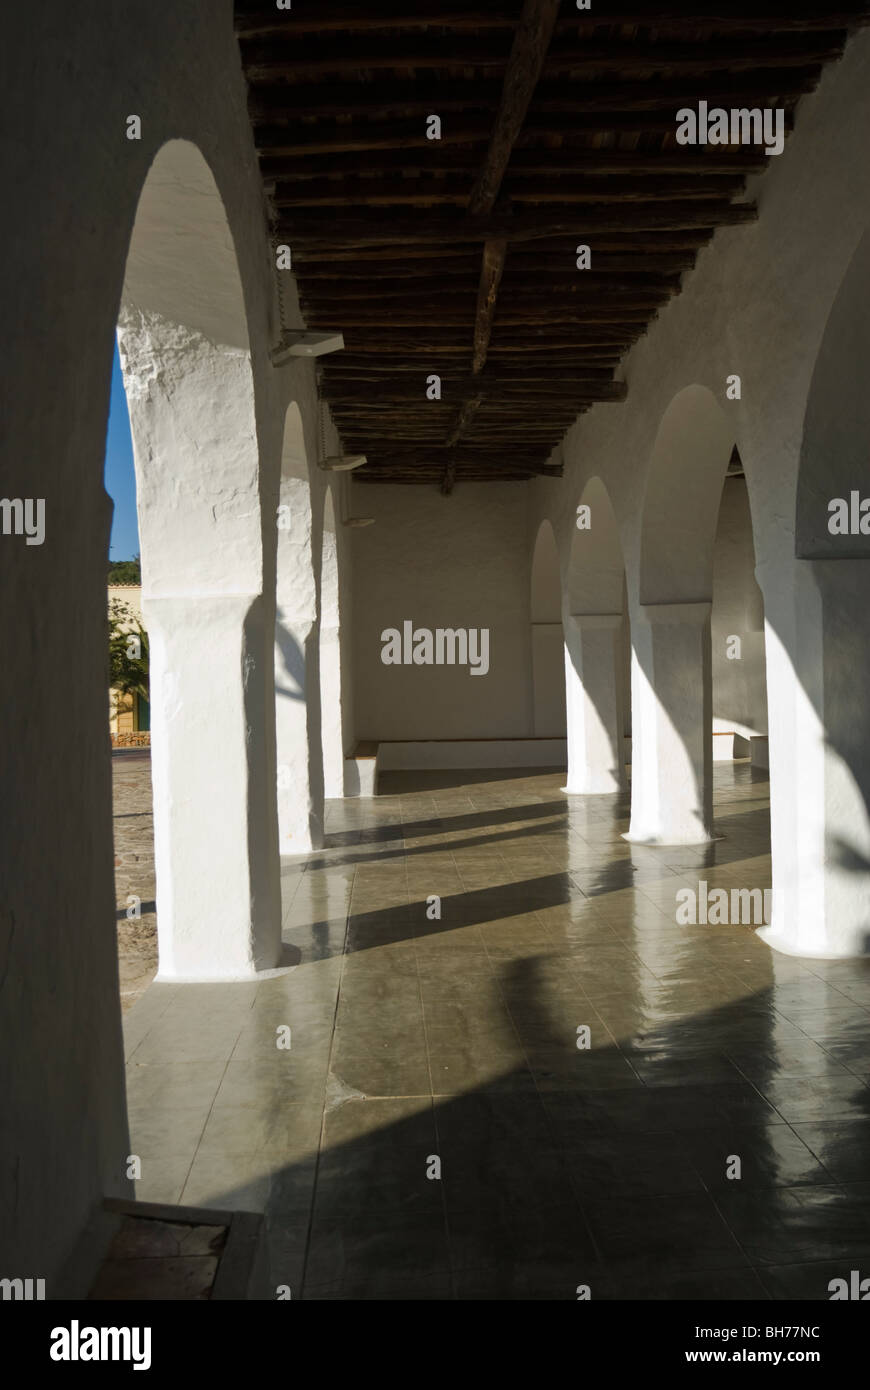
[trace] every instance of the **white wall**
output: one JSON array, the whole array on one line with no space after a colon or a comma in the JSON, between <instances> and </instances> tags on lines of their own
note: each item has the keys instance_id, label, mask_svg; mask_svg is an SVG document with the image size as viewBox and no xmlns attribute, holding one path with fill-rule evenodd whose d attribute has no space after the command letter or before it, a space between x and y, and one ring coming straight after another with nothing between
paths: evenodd
<instances>
[{"instance_id":1,"label":"white wall","mask_svg":"<svg viewBox=\"0 0 870 1390\"><path fill-rule=\"evenodd\" d=\"M518 484L467 484L459 482L450 498L443 498L435 488L355 483L350 490L354 512L376 517L376 525L354 531L354 704L357 736L361 739L523 738L533 733L530 682L530 557L527 547L527 488ZM490 667L487 676L471 676L467 667L385 666L381 661L381 631L400 627L407 618L417 627L490 628Z\"/></svg>"}]
</instances>

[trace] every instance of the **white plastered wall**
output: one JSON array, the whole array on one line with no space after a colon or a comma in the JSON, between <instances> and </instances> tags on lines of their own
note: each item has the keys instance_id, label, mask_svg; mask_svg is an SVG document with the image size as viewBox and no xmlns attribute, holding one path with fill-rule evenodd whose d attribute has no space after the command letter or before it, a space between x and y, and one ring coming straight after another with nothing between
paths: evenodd
<instances>
[{"instance_id":1,"label":"white plastered wall","mask_svg":"<svg viewBox=\"0 0 870 1390\"><path fill-rule=\"evenodd\" d=\"M533 734L530 670L530 548L527 542L527 488L518 484L466 484L459 482L450 498L442 497L436 488L352 483L351 502L354 512L375 517L375 525L354 531L353 560L354 711L357 734L362 739L403 740L526 738ZM466 667L383 665L381 634L387 628L400 628L407 618L418 628L490 628L490 667L486 676L472 676Z\"/></svg>"}]
</instances>

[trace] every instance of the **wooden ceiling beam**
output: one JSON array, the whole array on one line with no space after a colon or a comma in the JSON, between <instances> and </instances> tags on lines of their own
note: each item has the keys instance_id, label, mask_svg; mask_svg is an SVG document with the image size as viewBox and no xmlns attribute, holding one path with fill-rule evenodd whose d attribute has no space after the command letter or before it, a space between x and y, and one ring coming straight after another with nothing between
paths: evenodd
<instances>
[{"instance_id":1,"label":"wooden ceiling beam","mask_svg":"<svg viewBox=\"0 0 870 1390\"><path fill-rule=\"evenodd\" d=\"M679 280L663 280L650 284L642 283L636 290L625 282L615 281L609 284L588 285L554 281L536 289L534 281L522 280L501 287L501 304L508 303L512 309L532 309L538 306L550 312L560 307L595 306L654 309L676 294L679 287ZM323 314L349 322L352 316L364 313L393 310L400 314L415 311L427 321L445 311L460 312L467 311L471 286L463 296L464 286L447 283L440 292L436 284L406 295L393 287L380 294L376 292L342 295L339 288L327 294L306 294L299 297L305 316Z\"/></svg>"},{"instance_id":2,"label":"wooden ceiling beam","mask_svg":"<svg viewBox=\"0 0 870 1390\"><path fill-rule=\"evenodd\" d=\"M372 39L367 43L354 42L345 47L333 43L325 45L302 44L292 39L267 43L247 43L242 46L242 59L248 81L254 84L285 80L295 85L311 85L327 74L354 74L359 72L422 71L453 71L472 68L488 72L504 70L508 57L508 42L459 47L452 36L420 44L420 39L410 48L407 42Z\"/></svg>"},{"instance_id":3,"label":"wooden ceiling beam","mask_svg":"<svg viewBox=\"0 0 870 1390\"><path fill-rule=\"evenodd\" d=\"M560 0L524 0L505 73L497 117L485 159L468 200L468 216L475 218L488 217L493 212L516 140L521 130L542 69L558 15ZM507 240L501 236L486 238L483 248L473 336L472 375L479 375L486 363L495 314L499 288L507 255ZM456 445L481 401L480 395L468 399L447 444ZM442 494L450 495L455 477L455 468L448 464L441 485Z\"/></svg>"},{"instance_id":4,"label":"wooden ceiling beam","mask_svg":"<svg viewBox=\"0 0 870 1390\"><path fill-rule=\"evenodd\" d=\"M586 75L594 73L650 73L666 69L685 75L706 75L763 69L806 66L833 61L841 56L847 37L846 29L827 24L823 32L816 34L765 34L764 38L721 41L712 48L706 39L699 41L663 39L644 42L636 37L571 43L560 39L552 45L544 65L544 76L578 71Z\"/></svg>"},{"instance_id":5,"label":"wooden ceiling beam","mask_svg":"<svg viewBox=\"0 0 870 1390\"><path fill-rule=\"evenodd\" d=\"M740 177L766 168L770 160L756 147L735 148L712 146L696 150L684 147L663 151L642 150L634 151L571 147L530 149L515 148L509 166L510 176L600 176L626 175L649 181L672 174L684 178L707 175ZM442 151L431 148L430 141L428 149L395 149L371 151L363 172L369 175L385 175L399 171L426 174L467 175L480 166L480 150L472 146L451 146ZM260 152L260 166L263 177L276 183L318 181L332 175L359 177L360 160L340 154L321 155L313 158L270 155Z\"/></svg>"},{"instance_id":6,"label":"wooden ceiling beam","mask_svg":"<svg viewBox=\"0 0 870 1390\"><path fill-rule=\"evenodd\" d=\"M584 77L609 73L646 75L663 69L692 75L808 65L833 61L841 56L848 31L832 27L820 33L774 34L761 38L719 42L712 51L707 40L695 41L656 40L652 42L616 37L578 42L569 36L552 43L541 70L544 75L582 73ZM425 41L381 36L364 41L300 43L298 36L277 37L268 42L247 42L242 45L242 58L248 82L257 84L283 80L306 86L327 74L367 72L469 70L504 71L509 57L508 36L500 42L490 37L485 46L479 43L457 44L455 34L444 38L428 37Z\"/></svg>"},{"instance_id":7,"label":"wooden ceiling beam","mask_svg":"<svg viewBox=\"0 0 870 1390\"><path fill-rule=\"evenodd\" d=\"M503 1L466 3L461 0L442 0L413 7L405 3L379 3L361 7L357 0L331 0L330 5L316 4L305 10L298 3L291 11L279 12L265 0L236 0L234 20L236 35L241 39L338 33L405 32L446 29L456 33L512 31L516 23L516 6ZM588 33L588 28L616 22L621 26L648 26L654 28L691 22L695 29L709 28L729 33L813 32L870 24L870 5L859 0L832 0L831 6L820 6L812 0L671 0L656 4L654 0L627 0L617 15L601 19L594 13L580 13L572 6L563 7L556 25L558 32Z\"/></svg>"},{"instance_id":8,"label":"wooden ceiling beam","mask_svg":"<svg viewBox=\"0 0 870 1390\"><path fill-rule=\"evenodd\" d=\"M541 461L540 455L506 457L502 449L487 458L468 457L461 450L452 451L446 462L446 468L463 469L475 469L486 475L490 473L508 475L520 471L536 474L554 466ZM373 476L375 470L383 470L386 481L392 481L395 471L412 472L431 470L435 473L435 478L429 481L437 481L438 473L445 469L445 458L434 453L404 451L381 461L374 459L355 473L354 481Z\"/></svg>"},{"instance_id":9,"label":"wooden ceiling beam","mask_svg":"<svg viewBox=\"0 0 870 1390\"><path fill-rule=\"evenodd\" d=\"M336 123L326 125L254 125L255 144L260 155L271 158L291 156L318 159L321 155L414 149L432 149L432 142L425 135L425 125L416 121L403 124L394 121L376 125ZM479 144L484 145L488 136L489 122L482 116L475 121L465 117L462 124L442 129L440 146Z\"/></svg>"},{"instance_id":10,"label":"wooden ceiling beam","mask_svg":"<svg viewBox=\"0 0 870 1390\"><path fill-rule=\"evenodd\" d=\"M328 7L321 3L313 4L307 13L297 6L292 12L278 13L274 6L259 0L237 0L234 19L236 35L241 38L331 33L345 30L355 32L406 30L410 32L433 28L448 28L456 32L512 30L516 22L516 9L507 2L463 4L461 0L439 0L438 4L429 3L416 10L405 4L393 5L382 3L361 8L357 0L332 0Z\"/></svg>"},{"instance_id":11,"label":"wooden ceiling beam","mask_svg":"<svg viewBox=\"0 0 870 1390\"><path fill-rule=\"evenodd\" d=\"M479 261L472 250L460 256L443 259L430 266L424 256L407 262L393 257L389 265L377 264L362 256L357 260L334 263L329 259L310 261L300 253L294 256L294 263L300 275L300 289L310 284L315 291L334 283L350 290L357 284L369 286L379 273L386 283L415 282L431 279L445 283L456 280L475 280ZM582 275L591 282L607 283L609 276L627 277L626 282L653 280L679 274L693 265L698 245L684 251L639 254L640 247L632 253L602 251L597 241L592 267ZM574 264L574 256L565 264L554 263L551 256L524 255L518 247L511 257L508 274L513 279L533 275L546 285L566 276Z\"/></svg>"},{"instance_id":12,"label":"wooden ceiling beam","mask_svg":"<svg viewBox=\"0 0 870 1390\"><path fill-rule=\"evenodd\" d=\"M464 483L484 482L490 483L528 482L538 472L545 472L549 476L562 476L562 473L551 473L545 469L519 471L508 473L494 469L484 471L474 471L463 469L460 481ZM408 485L425 485L438 482L438 472L434 471L418 474L391 471L389 475L381 474L374 474L370 476L359 476L366 473L363 468L356 476L358 481L371 484ZM454 484L456 480L455 472L453 478Z\"/></svg>"},{"instance_id":13,"label":"wooden ceiling beam","mask_svg":"<svg viewBox=\"0 0 870 1390\"><path fill-rule=\"evenodd\" d=\"M622 180L620 186L608 179L584 179L582 183L550 177L547 169L543 168L535 174L530 171L518 176L511 173L508 177L509 196L513 203L597 204L612 199L621 203L640 201L660 202L666 199L724 199L737 192L742 184L741 176L710 171L687 178L663 175L654 180L639 178ZM300 184L280 182L271 197L276 208L310 207L453 206L464 207L468 199L467 190L442 179L383 179L355 178L351 179L332 179Z\"/></svg>"},{"instance_id":14,"label":"wooden ceiling beam","mask_svg":"<svg viewBox=\"0 0 870 1390\"><path fill-rule=\"evenodd\" d=\"M419 386L402 391L400 386L386 378L382 383L358 382L351 387L331 384L326 392L331 409L364 416L394 410L406 411L421 400L420 414L439 408L451 409L453 396L467 392L484 381L483 376L462 379L451 384L449 392L438 402L427 401L423 393L423 380ZM518 383L487 384L480 413L484 415L488 407L500 411L527 408L528 399L547 401L552 398L556 404L567 396L571 399L585 399L599 401L623 401L628 394L625 382L572 380L568 378L551 382L529 383L523 391Z\"/></svg>"},{"instance_id":15,"label":"wooden ceiling beam","mask_svg":"<svg viewBox=\"0 0 870 1390\"><path fill-rule=\"evenodd\" d=\"M378 359L342 354L323 366L324 379L340 382L345 376L394 381L401 390L404 377L413 377L425 381L426 372L421 373L420 364L406 362L403 356L387 355ZM532 368L512 368L505 366L497 371L493 368L485 368L478 379L485 388L516 384L527 380L543 382L551 380L551 372L535 373ZM444 363L441 370L442 382L470 382L469 370L453 363ZM592 381L610 381L609 373L595 372L587 375L583 380ZM572 379L566 374L565 379Z\"/></svg>"},{"instance_id":16,"label":"wooden ceiling beam","mask_svg":"<svg viewBox=\"0 0 870 1390\"><path fill-rule=\"evenodd\" d=\"M522 127L539 78L558 16L560 0L525 0L514 39L503 84L497 118L483 166L472 191L468 205L469 216L480 217L490 214L493 210L514 145Z\"/></svg>"},{"instance_id":17,"label":"wooden ceiling beam","mask_svg":"<svg viewBox=\"0 0 870 1390\"><path fill-rule=\"evenodd\" d=\"M317 157L322 154L357 152L363 154L378 150L431 149L433 143L426 138L424 122L417 117L377 123L371 122L343 123L336 119L309 125L281 125L255 124L254 137L257 149L263 157L294 156ZM572 139L586 140L600 136L624 135L673 134L675 129L675 108L669 104L658 110L594 110L584 113L565 113L558 119L531 112L516 145L520 149L537 151L550 148L553 142L570 150L587 148L569 144ZM461 121L451 119L443 124L440 146L486 144L490 124L485 117L463 116ZM795 98L780 102L785 108L785 129L792 130ZM723 157L735 150L723 147Z\"/></svg>"},{"instance_id":18,"label":"wooden ceiling beam","mask_svg":"<svg viewBox=\"0 0 870 1390\"><path fill-rule=\"evenodd\" d=\"M490 355L504 356L521 355L528 352L549 353L562 369L568 366L583 367L611 361L615 364L634 339L631 333L599 333L573 333L567 338L547 343L519 342L513 343L500 341L490 347ZM439 357L471 358L468 344L432 340L431 336L401 336L393 335L369 338L356 334L351 345L353 351L363 351L370 356L380 356L398 351L407 358L422 358L427 367Z\"/></svg>"},{"instance_id":19,"label":"wooden ceiling beam","mask_svg":"<svg viewBox=\"0 0 870 1390\"><path fill-rule=\"evenodd\" d=\"M489 239L484 244L473 332L472 373L478 376L485 364L492 332L499 287L504 270L508 243L503 239Z\"/></svg>"},{"instance_id":20,"label":"wooden ceiling beam","mask_svg":"<svg viewBox=\"0 0 870 1390\"><path fill-rule=\"evenodd\" d=\"M438 329L452 328L455 334L463 331L474 332L473 362L482 366L486 359L492 331L492 320L475 321L469 312L457 313L439 309L436 303L429 308L405 314L397 312L366 315L358 318L340 313L310 313L308 327L314 332L334 330L389 329L394 327L403 331L423 331L434 321ZM499 331L510 327L542 333L559 324L583 326L616 325L621 327L632 325L646 326L655 307L578 307L572 311L542 306L517 313L501 307L498 312Z\"/></svg>"},{"instance_id":21,"label":"wooden ceiling beam","mask_svg":"<svg viewBox=\"0 0 870 1390\"><path fill-rule=\"evenodd\" d=\"M458 418L454 395L439 403L427 402L420 408L419 399L394 401L384 398L376 405L364 407L354 401L335 397L330 393L327 398L336 419L353 420L375 424L380 421L389 421L388 433L392 433L393 427L404 428L409 424L440 430L439 438L445 438L441 423L444 415L453 415L454 421ZM471 400L475 401L476 418L475 425L498 426L503 417L516 413L519 422L535 433L561 417L570 418L574 403L562 397L538 397L546 406L546 414L538 415L528 414L528 401L522 397L509 400L487 396L476 395L463 401L460 411Z\"/></svg>"},{"instance_id":22,"label":"wooden ceiling beam","mask_svg":"<svg viewBox=\"0 0 870 1390\"><path fill-rule=\"evenodd\" d=\"M870 24L870 5L864 0L833 0L832 6L820 6L813 0L712 0L662 0L628 0L619 10L618 21L620 26L650 26L658 31L670 25L683 26L689 24L696 30L710 30L719 33L755 33L770 35L779 32L789 33L844 29ZM558 30L575 29L582 15L570 16L566 13L560 20Z\"/></svg>"},{"instance_id":23,"label":"wooden ceiling beam","mask_svg":"<svg viewBox=\"0 0 870 1390\"><path fill-rule=\"evenodd\" d=\"M357 306L363 303L383 304L395 299L397 304L429 303L471 293L475 289L470 277L436 276L424 279L378 281L364 280L314 282L309 276L300 287L300 303L324 306ZM517 298L532 297L545 301L549 297L569 295L592 301L622 296L627 301L647 300L676 291L679 286L679 275L638 275L634 278L599 273L594 279L590 272L572 279L553 276L545 279L512 272L510 279L503 277L502 294Z\"/></svg>"},{"instance_id":24,"label":"wooden ceiling beam","mask_svg":"<svg viewBox=\"0 0 870 1390\"><path fill-rule=\"evenodd\" d=\"M451 244L433 243L358 246L351 248L314 242L309 238L299 241L292 239L294 269L304 278L311 266L316 273L337 278L370 274L420 274L451 273L455 268L480 267L475 242ZM607 268L620 259L625 270L639 271L642 256L644 267L656 258L677 259L685 265L714 236L715 225L682 229L645 228L596 231L591 275L599 268ZM576 267L577 226L573 225L568 229L525 243L517 243L512 250L511 265L537 271L553 270L564 274L565 266ZM553 257L564 257L561 263Z\"/></svg>"},{"instance_id":25,"label":"wooden ceiling beam","mask_svg":"<svg viewBox=\"0 0 870 1390\"><path fill-rule=\"evenodd\" d=\"M257 88L249 95L248 110L254 124L358 116L369 120L394 115L420 115L425 136L425 119L432 111L442 116L442 128L451 123L443 118L453 113L490 109L499 97L499 84L479 79L446 83L350 83L310 87L279 85ZM606 131L610 118L601 113L628 113L668 110L673 124L676 108L698 103L698 82L685 77L653 82L642 81L607 83L542 81L521 112L533 123L543 115L595 115ZM710 106L766 106L774 95L779 100L799 96L816 85L823 65L815 64L807 67L758 70L702 84L703 96ZM499 188L519 130L515 128L524 86L513 104L500 113L476 196L484 212L494 181ZM551 6L556 0L526 0L526 4ZM505 81L511 74L510 63Z\"/></svg>"},{"instance_id":26,"label":"wooden ceiling beam","mask_svg":"<svg viewBox=\"0 0 870 1390\"><path fill-rule=\"evenodd\" d=\"M279 221L279 234L297 245L315 243L321 246L346 246L375 247L435 244L448 240L458 244L504 240L520 242L560 236L580 237L608 231L629 231L639 238L645 231L703 229L726 225L738 225L757 220L755 203L665 202L661 206L645 203L622 207L594 206L567 218L526 213L478 220L431 215L425 219L395 217L381 222L354 216L338 220L296 215L290 220Z\"/></svg>"}]
</instances>

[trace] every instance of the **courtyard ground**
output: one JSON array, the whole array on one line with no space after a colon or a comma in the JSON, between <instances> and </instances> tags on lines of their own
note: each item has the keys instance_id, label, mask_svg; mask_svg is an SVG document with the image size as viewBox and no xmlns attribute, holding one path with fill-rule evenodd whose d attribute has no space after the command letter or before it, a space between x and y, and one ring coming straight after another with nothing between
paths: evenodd
<instances>
[{"instance_id":1,"label":"courtyard ground","mask_svg":"<svg viewBox=\"0 0 870 1390\"><path fill-rule=\"evenodd\" d=\"M150 984L157 970L157 951L152 799L150 750L133 749L113 751L113 807L116 907L122 1011L126 1012ZM140 899L140 917L128 917L128 900L131 896Z\"/></svg>"}]
</instances>

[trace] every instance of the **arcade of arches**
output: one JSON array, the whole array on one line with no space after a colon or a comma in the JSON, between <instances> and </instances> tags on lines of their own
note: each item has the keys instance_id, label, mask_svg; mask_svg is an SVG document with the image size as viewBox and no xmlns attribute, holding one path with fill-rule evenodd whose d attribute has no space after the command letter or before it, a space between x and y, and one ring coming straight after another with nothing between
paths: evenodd
<instances>
[{"instance_id":1,"label":"arcade of arches","mask_svg":"<svg viewBox=\"0 0 870 1390\"><path fill-rule=\"evenodd\" d=\"M166 11L100 34L90 17L76 17L77 71L62 59L72 16L38 41L57 93L35 111L23 74L10 81L28 143L53 157L12 163L20 213L1 267L7 316L4 492L46 499L45 543L2 536L3 890L0 911L5 1130L1 1214L7 1269L47 1277L51 1294L85 1297L115 1228L106 1197L263 1213L264 1293L291 1286L294 1298L574 1298L581 1283L603 1298L827 1297L827 1281L870 1250L865 1162L870 1148L870 603L870 534L830 532L828 501L870 495L870 185L858 179L870 126L870 35L857 30L801 106L784 153L748 179L758 219L720 227L615 369L619 391L573 413L542 471L490 481L452 460L445 487L322 467L358 444L334 399L341 353L324 400L316 362L272 352L307 304L291 271L278 283L231 6L196 1L184 26ZM159 972L121 1024L115 951L111 791L103 680L108 503L101 472L114 335L118 336L135 453L145 616L151 640L152 772ZM106 132L130 110L142 114L140 142ZM386 630L403 633L404 661L383 661ZM732 916L769 890L770 918ZM10 20L22 50L36 43L24 14ZM726 1155L742 1154L745 1182L726 1181ZM57 670L73 673L58 719Z\"/></svg>"}]
</instances>

